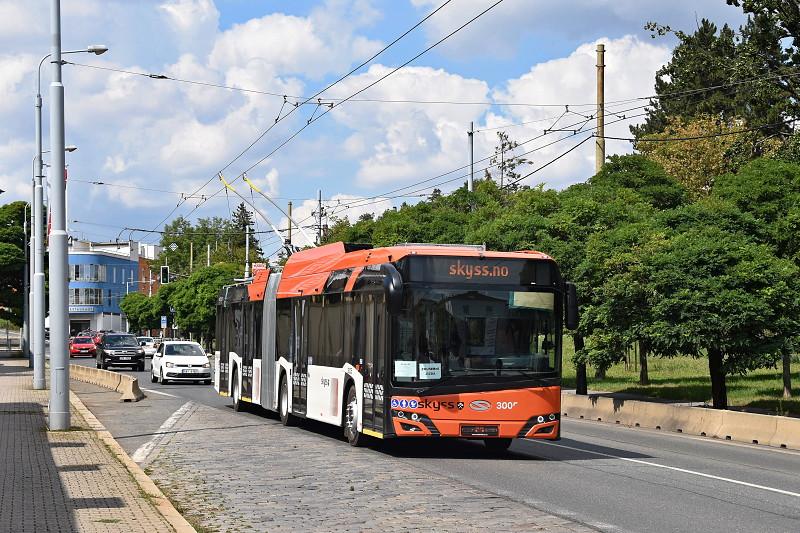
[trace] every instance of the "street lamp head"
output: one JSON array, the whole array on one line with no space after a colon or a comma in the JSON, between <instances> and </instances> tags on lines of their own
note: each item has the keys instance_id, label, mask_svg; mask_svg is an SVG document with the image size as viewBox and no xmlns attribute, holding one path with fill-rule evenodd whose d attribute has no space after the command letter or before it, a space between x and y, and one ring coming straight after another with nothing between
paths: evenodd
<instances>
[{"instance_id":1,"label":"street lamp head","mask_svg":"<svg viewBox=\"0 0 800 533\"><path fill-rule=\"evenodd\" d=\"M88 46L86 51L89 53L93 53L97 55L100 55L108 51L108 47L104 45L92 45Z\"/></svg>"},{"instance_id":2,"label":"street lamp head","mask_svg":"<svg viewBox=\"0 0 800 533\"><path fill-rule=\"evenodd\" d=\"M77 146L73 145L68 145L66 146L65 147L65 151L68 152L73 152L77 150L78 148Z\"/></svg>"}]
</instances>

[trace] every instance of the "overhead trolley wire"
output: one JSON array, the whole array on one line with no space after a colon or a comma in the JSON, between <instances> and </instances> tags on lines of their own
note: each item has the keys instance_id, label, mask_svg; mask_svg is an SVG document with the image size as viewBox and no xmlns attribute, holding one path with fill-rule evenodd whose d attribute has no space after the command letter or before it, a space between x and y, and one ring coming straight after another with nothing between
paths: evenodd
<instances>
[{"instance_id":1,"label":"overhead trolley wire","mask_svg":"<svg viewBox=\"0 0 800 533\"><path fill-rule=\"evenodd\" d=\"M308 127L326 115L333 109L343 104L359 94L376 85L450 38L504 1L498 0L491 5L451 32L408 60L349 96L343 99L312 119L311 119L297 131L286 139L268 154L249 167L232 180L230 184L234 183L254 168L273 155ZM395 43L447 4L449 0L391 43L386 48ZM329 86L314 95L316 97L326 90L338 83L370 61L371 58ZM236 158L240 157L273 128L273 124ZM222 187L208 198L213 198L222 192L226 187ZM289 116L298 107L295 107L282 118ZM200 202L191 212L195 210L204 202ZM376 57L382 52L379 52L372 57ZM212 180L208 180L204 186L208 184ZM229 167L235 160L225 167Z\"/></svg>"},{"instance_id":2,"label":"overhead trolley wire","mask_svg":"<svg viewBox=\"0 0 800 533\"><path fill-rule=\"evenodd\" d=\"M243 150L223 167L216 172L198 189L191 195L193 196L202 190L220 174L226 170L246 153L266 135L276 125L289 116L302 105L312 100L339 83L372 61L417 28L449 4L453 0L447 0L438 7L400 35L380 50L338 79L302 102L294 104L293 108L287 113L281 117L279 116L274 122ZM180 201L177 206L161 221L155 227L159 227L181 206ZM191 211L193 212L203 203L201 202ZM216 196L221 190L212 196Z\"/></svg>"}]
</instances>

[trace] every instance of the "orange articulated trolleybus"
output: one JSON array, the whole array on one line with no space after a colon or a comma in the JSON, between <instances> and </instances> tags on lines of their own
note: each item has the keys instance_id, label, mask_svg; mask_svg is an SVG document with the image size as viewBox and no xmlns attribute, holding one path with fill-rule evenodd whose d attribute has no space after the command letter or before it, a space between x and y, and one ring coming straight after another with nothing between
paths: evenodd
<instances>
[{"instance_id":1,"label":"orange articulated trolleybus","mask_svg":"<svg viewBox=\"0 0 800 533\"><path fill-rule=\"evenodd\" d=\"M303 417L341 426L350 444L359 445L365 435L380 438L411 437L450 437L482 439L490 449L505 450L514 438L559 439L562 326L574 328L578 319L575 286L562 280L557 265L549 256L538 252L490 252L479 246L412 244L380 248L356 244L335 243L292 254L281 272L257 269L251 281L222 288L218 301L216 333L219 350L215 358L215 388L221 395L230 395L237 411L246 401L278 412L285 425Z\"/></svg>"}]
</instances>

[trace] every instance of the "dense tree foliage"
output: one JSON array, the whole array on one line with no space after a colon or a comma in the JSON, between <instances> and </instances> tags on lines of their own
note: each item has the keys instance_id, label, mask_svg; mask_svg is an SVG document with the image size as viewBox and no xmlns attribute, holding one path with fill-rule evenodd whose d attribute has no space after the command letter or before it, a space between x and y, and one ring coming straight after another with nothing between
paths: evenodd
<instances>
[{"instance_id":1,"label":"dense tree foliage","mask_svg":"<svg viewBox=\"0 0 800 533\"><path fill-rule=\"evenodd\" d=\"M599 174L559 192L537 187L508 192L489 179L476 182L472 195L463 187L448 195L435 194L428 200L373 216L363 216L354 224L340 219L326 239L387 245L404 242L484 243L492 250L538 249L556 258L565 278L578 283L582 311L579 329L574 333L579 391L586 388L586 366L592 366L600 377L610 365L621 360L631 346L637 345L642 366L640 381L647 384L647 357L685 355L708 357L714 406L726 407L725 376L775 364L800 331L798 302L800 273L792 259L798 254L796 232L800 166L790 163L760 159L741 168L740 172L710 179L701 196L677 181L649 157L642 155L612 156ZM722 166L708 172L723 172Z\"/></svg>"},{"instance_id":2,"label":"dense tree foliage","mask_svg":"<svg viewBox=\"0 0 800 533\"><path fill-rule=\"evenodd\" d=\"M158 292L150 298L139 292L127 294L119 306L127 316L132 330L155 329L160 327L160 316L169 316L170 326L174 326L182 332L191 333L199 338L208 340L214 337L216 309L216 300L222 287L232 283L241 270L237 264L222 263L206 267L199 268L188 277L160 287Z\"/></svg>"},{"instance_id":3,"label":"dense tree foliage","mask_svg":"<svg viewBox=\"0 0 800 533\"><path fill-rule=\"evenodd\" d=\"M22 325L23 289L23 276L25 264L24 235L23 225L25 206L24 202L18 201L0 206L0 318L6 319L17 325Z\"/></svg>"},{"instance_id":4,"label":"dense tree foliage","mask_svg":"<svg viewBox=\"0 0 800 533\"><path fill-rule=\"evenodd\" d=\"M259 244L259 237L253 215L242 202L234 212L232 220L216 217L199 219L194 226L187 219L180 217L165 225L160 244L162 248L161 256L157 260L157 264L169 264L171 273L185 278L199 267L206 265L209 249L211 264L224 263L240 263L243 269L245 261L245 228L248 223L250 227L250 262L263 262L262 251Z\"/></svg>"}]
</instances>

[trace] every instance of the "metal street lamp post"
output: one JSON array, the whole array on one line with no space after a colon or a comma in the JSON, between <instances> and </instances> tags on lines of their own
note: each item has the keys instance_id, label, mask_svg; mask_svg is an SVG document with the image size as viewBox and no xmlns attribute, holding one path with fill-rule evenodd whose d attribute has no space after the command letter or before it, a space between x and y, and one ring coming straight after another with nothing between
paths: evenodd
<instances>
[{"instance_id":1,"label":"metal street lamp post","mask_svg":"<svg viewBox=\"0 0 800 533\"><path fill-rule=\"evenodd\" d=\"M49 264L50 280L50 319L51 341L50 357L51 379L49 410L49 430L66 430L70 429L68 331L68 263L65 206L65 184L64 180L65 164L64 87L62 81L61 14L60 0L51 0L52 66L52 77L50 87L50 131L51 167L55 177L51 186L52 194L50 203L51 221ZM86 52L97 53L105 52L104 46ZM37 241L37 247L41 245L41 241ZM41 143L36 147L41 149Z\"/></svg>"},{"instance_id":2,"label":"metal street lamp post","mask_svg":"<svg viewBox=\"0 0 800 533\"><path fill-rule=\"evenodd\" d=\"M92 45L82 50L60 52L60 22L58 22L58 43L53 43L53 51L42 58L38 65L35 104L35 120L36 154L34 161L34 187L32 216L34 220L31 242L33 262L31 286L32 290L31 301L31 344L33 351L33 365L34 371L33 388L39 390L46 389L44 366L45 340L45 301L44 256L43 235L44 231L43 210L43 196L42 125L41 68L44 62L52 56L56 56L53 67L58 69L58 85L60 85L61 54L90 53L99 55L107 51L107 47L100 45ZM51 15L60 17L60 6L53 0L54 4ZM63 163L63 150L58 150L59 156ZM59 174L63 176L63 168ZM61 146L66 149L63 145L63 135Z\"/></svg>"},{"instance_id":3,"label":"metal street lamp post","mask_svg":"<svg viewBox=\"0 0 800 533\"><path fill-rule=\"evenodd\" d=\"M45 305L44 282L44 244L43 229L44 225L43 190L43 170L42 155L50 152L50 150L41 150L41 99L37 92L39 105L37 116L37 155L33 159L32 199L30 253L31 263L30 268L30 289L29 302L31 327L29 327L29 364L33 365L34 373L33 388L39 390L46 389L44 356L45 350ZM74 145L68 145L63 149L67 152L75 152L78 148ZM39 171L37 176L37 167Z\"/></svg>"}]
</instances>

